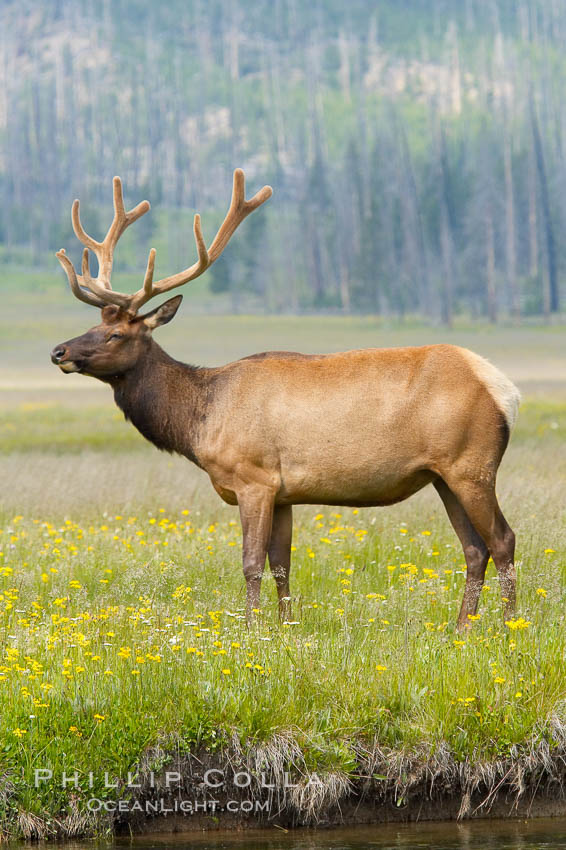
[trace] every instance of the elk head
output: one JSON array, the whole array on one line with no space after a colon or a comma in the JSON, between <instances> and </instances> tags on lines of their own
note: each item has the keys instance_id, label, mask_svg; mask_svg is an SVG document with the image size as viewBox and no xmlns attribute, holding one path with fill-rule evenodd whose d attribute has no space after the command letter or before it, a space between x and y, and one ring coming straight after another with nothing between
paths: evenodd
<instances>
[{"instance_id":1,"label":"elk head","mask_svg":"<svg viewBox=\"0 0 566 850\"><path fill-rule=\"evenodd\" d=\"M197 262L182 271L158 281L153 280L156 251L151 248L142 287L133 294L121 293L112 289L111 282L114 248L126 228L149 210L149 201L143 201L130 211L125 210L120 177L114 177L114 218L103 241L97 242L85 232L80 221L79 201L75 200L72 207L72 220L74 232L84 246L82 261L82 274L78 276L72 263L62 248L56 255L67 275L72 292L79 300L102 309L102 321L84 334L56 346L51 353L51 359L64 373L79 372L104 380L122 374L131 369L151 344L151 332L157 327L170 321L174 316L182 300L181 294L172 298L149 313L139 316L138 312L150 299L182 285L201 275L221 254L235 230L244 219L271 196L272 188L266 185L250 199L245 200L245 180L243 170L237 169L234 173L232 197L228 212L211 245L207 248L202 233L199 214L195 215L193 228L197 251ZM89 269L89 249L96 255L98 262L98 276L93 278Z\"/></svg>"}]
</instances>

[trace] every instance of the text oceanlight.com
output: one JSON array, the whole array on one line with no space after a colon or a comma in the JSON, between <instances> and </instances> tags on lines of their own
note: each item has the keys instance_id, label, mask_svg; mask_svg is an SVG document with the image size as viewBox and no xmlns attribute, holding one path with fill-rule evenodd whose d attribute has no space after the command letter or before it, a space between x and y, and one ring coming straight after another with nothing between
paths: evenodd
<instances>
[{"instance_id":1,"label":"text oceanlight.com","mask_svg":"<svg viewBox=\"0 0 566 850\"><path fill-rule=\"evenodd\" d=\"M140 801L118 800L104 800L93 798L88 801L87 806L90 811L104 811L112 813L129 813L138 812L148 814L182 814L186 815L203 813L210 814L225 812L261 813L269 811L269 801L251 800L229 800L222 803L217 799L195 800L186 799L170 800L161 799Z\"/></svg>"}]
</instances>

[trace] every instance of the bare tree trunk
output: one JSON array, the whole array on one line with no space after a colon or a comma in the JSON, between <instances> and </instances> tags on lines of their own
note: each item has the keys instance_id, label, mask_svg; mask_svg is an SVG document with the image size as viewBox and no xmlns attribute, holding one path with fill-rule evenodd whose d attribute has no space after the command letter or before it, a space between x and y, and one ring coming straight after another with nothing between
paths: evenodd
<instances>
[{"instance_id":1,"label":"bare tree trunk","mask_svg":"<svg viewBox=\"0 0 566 850\"><path fill-rule=\"evenodd\" d=\"M339 77L342 93L347 103L351 103L351 93L350 80L351 74L350 69L349 46L349 41L344 31L340 30L338 40L338 44L340 59Z\"/></svg>"},{"instance_id":2,"label":"bare tree trunk","mask_svg":"<svg viewBox=\"0 0 566 850\"><path fill-rule=\"evenodd\" d=\"M453 251L449 204L449 185L446 146L443 127L440 126L438 136L439 199L440 203L441 231L441 247L443 267L442 305L441 310L443 323L451 327L453 316Z\"/></svg>"},{"instance_id":3,"label":"bare tree trunk","mask_svg":"<svg viewBox=\"0 0 566 850\"><path fill-rule=\"evenodd\" d=\"M416 270L415 268L419 299L419 307L422 313L427 314L430 309L429 299L430 299L428 270L423 225L417 188L413 165L404 124L402 118L397 124L399 136L401 160L406 189L404 193L407 197L407 206L411 207L410 216L410 238L414 246Z\"/></svg>"},{"instance_id":4,"label":"bare tree trunk","mask_svg":"<svg viewBox=\"0 0 566 850\"><path fill-rule=\"evenodd\" d=\"M349 313L351 308L350 289L350 282L348 270L346 264L342 261L340 264L340 294L342 310L345 313Z\"/></svg>"},{"instance_id":5,"label":"bare tree trunk","mask_svg":"<svg viewBox=\"0 0 566 850\"><path fill-rule=\"evenodd\" d=\"M280 78L280 63L281 61L279 51L268 51L264 49L266 65L270 83L270 93L271 101L269 105L269 112L270 118L267 123L273 123L273 133L275 141L275 149L278 165L287 158L287 136L285 122L284 102L282 96Z\"/></svg>"},{"instance_id":6,"label":"bare tree trunk","mask_svg":"<svg viewBox=\"0 0 566 850\"><path fill-rule=\"evenodd\" d=\"M542 290L543 312L546 324L550 322L551 306L551 294L548 269L548 264L544 262L542 272Z\"/></svg>"},{"instance_id":7,"label":"bare tree trunk","mask_svg":"<svg viewBox=\"0 0 566 850\"><path fill-rule=\"evenodd\" d=\"M287 275L288 295L290 299L290 304L285 303L282 310L287 311L290 305L291 312L295 314L299 312L299 300L297 288L297 277L296 256L294 252L285 250L284 253ZM297 238L297 234L288 216L285 216L283 226L285 237L285 243L288 245L294 245Z\"/></svg>"},{"instance_id":8,"label":"bare tree trunk","mask_svg":"<svg viewBox=\"0 0 566 850\"><path fill-rule=\"evenodd\" d=\"M558 286L555 238L551 213L546 168L539 125L532 93L531 92L530 103L530 111L535 157L540 187L540 195L545 235L545 250L548 275L549 301L549 309L551 313L559 312L559 293Z\"/></svg>"},{"instance_id":9,"label":"bare tree trunk","mask_svg":"<svg viewBox=\"0 0 566 850\"><path fill-rule=\"evenodd\" d=\"M308 123L309 137L309 160L313 161L320 154L324 162L328 161L328 152L324 127L322 89L321 84L321 45L319 35L317 31L313 35L306 54L307 93L308 97L308 112L310 119Z\"/></svg>"},{"instance_id":10,"label":"bare tree trunk","mask_svg":"<svg viewBox=\"0 0 566 850\"><path fill-rule=\"evenodd\" d=\"M533 144L529 144L528 153L528 169L527 173L528 195L528 216L529 238L529 273L534 279L538 274L538 233L537 210L536 177L536 167Z\"/></svg>"},{"instance_id":11,"label":"bare tree trunk","mask_svg":"<svg viewBox=\"0 0 566 850\"><path fill-rule=\"evenodd\" d=\"M228 67L232 81L237 82L240 77L240 11L237 2L233 0L229 3L230 10L229 17L229 28L225 34L224 52L225 56L224 64Z\"/></svg>"},{"instance_id":12,"label":"bare tree trunk","mask_svg":"<svg viewBox=\"0 0 566 850\"><path fill-rule=\"evenodd\" d=\"M449 327L452 325L453 317L453 273L452 250L452 243L447 211L445 202L443 200L441 208L441 243L443 272L441 310L442 322Z\"/></svg>"},{"instance_id":13,"label":"bare tree trunk","mask_svg":"<svg viewBox=\"0 0 566 850\"><path fill-rule=\"evenodd\" d=\"M506 233L506 256L507 276L511 305L511 312L515 322L520 323L520 303L517 283L516 260L515 225L514 194L511 152L511 145L508 130L504 129L504 148L505 205Z\"/></svg>"},{"instance_id":14,"label":"bare tree trunk","mask_svg":"<svg viewBox=\"0 0 566 850\"><path fill-rule=\"evenodd\" d=\"M319 227L317 223L318 218L310 207L306 212L307 220L307 240L309 261L314 289L315 302L319 304L323 301L325 290L323 267L324 262L322 254L322 248L319 233Z\"/></svg>"},{"instance_id":15,"label":"bare tree trunk","mask_svg":"<svg viewBox=\"0 0 566 850\"><path fill-rule=\"evenodd\" d=\"M494 228L492 208L489 200L486 205L485 214L486 250L486 269L487 291L487 299L488 315L489 321L495 324L497 321L497 299L495 273L495 251Z\"/></svg>"},{"instance_id":16,"label":"bare tree trunk","mask_svg":"<svg viewBox=\"0 0 566 850\"><path fill-rule=\"evenodd\" d=\"M447 63L449 70L449 89L448 96L451 109L455 114L460 114L462 109L461 67L459 48L458 33L455 25L451 23L448 28L446 39L447 43Z\"/></svg>"}]
</instances>

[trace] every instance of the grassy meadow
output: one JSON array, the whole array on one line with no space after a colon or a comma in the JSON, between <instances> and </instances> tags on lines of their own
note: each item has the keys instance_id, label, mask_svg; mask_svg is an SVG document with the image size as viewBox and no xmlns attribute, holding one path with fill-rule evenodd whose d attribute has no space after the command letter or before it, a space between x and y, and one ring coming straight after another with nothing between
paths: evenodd
<instances>
[{"instance_id":1,"label":"grassy meadow","mask_svg":"<svg viewBox=\"0 0 566 850\"><path fill-rule=\"evenodd\" d=\"M53 819L80 808L88 797L115 794L101 786L105 771L123 779L150 748L220 752L237 740L243 749L289 738L300 749L304 773L353 778L359 771L360 745L392 754L449 752L455 761L476 764L564 747L566 732L566 512L566 358L563 328L458 328L448 331L416 325L388 326L371 318L190 316L190 299L180 318L158 334L163 347L183 359L208 365L268 347L319 350L446 341L468 345L505 368L525 393L520 418L499 476L499 500L517 536L518 610L515 619L504 624L495 570L490 562L477 622L465 637L454 631L465 580L464 556L432 487L403 504L380 510L296 508L292 574L293 622L279 626L274 582L266 568L258 627L246 629L238 513L217 499L206 477L184 459L160 454L124 422L107 389L82 376L63 376L47 362L50 347L96 322L95 311L39 293L32 318L20 318L17 295L8 300L2 326L0 382L0 823L8 834L47 834ZM78 787L33 787L34 768L79 774ZM95 788L87 788L88 772L95 774Z\"/></svg>"}]
</instances>

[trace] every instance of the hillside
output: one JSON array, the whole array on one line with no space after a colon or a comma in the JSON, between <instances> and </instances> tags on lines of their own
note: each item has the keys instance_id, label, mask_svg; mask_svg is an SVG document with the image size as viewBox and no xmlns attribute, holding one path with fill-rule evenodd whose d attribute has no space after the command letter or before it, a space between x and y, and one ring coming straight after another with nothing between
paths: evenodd
<instances>
[{"instance_id":1,"label":"hillside","mask_svg":"<svg viewBox=\"0 0 566 850\"><path fill-rule=\"evenodd\" d=\"M302 0L152 3L147 0L30 0L10 2L0 8L0 273L7 283L13 268L57 270L52 252L64 245L76 261L79 252L70 225L70 200L80 195L86 227L98 235L109 223L112 174L122 175L128 203L149 197L154 209L121 241L116 270L143 270L150 245L157 247L160 275L175 271L192 260L191 220L195 208L202 212L205 233L210 237L228 202L232 168L243 166L251 192L267 181L276 191L268 207L249 220L209 276L211 292L231 292L231 308L282 311L317 309L424 315L449 322L458 312L491 319L559 312L564 256L561 240L566 215L563 96L566 68L562 47L566 33L566 13L555 0L467 0L456 5L445 0L307 3ZM59 274L51 285L64 285Z\"/></svg>"}]
</instances>

